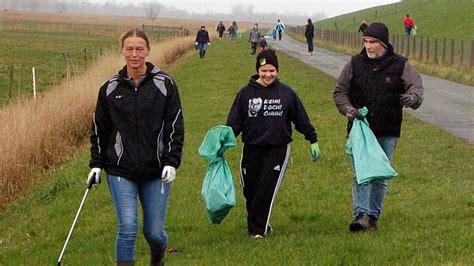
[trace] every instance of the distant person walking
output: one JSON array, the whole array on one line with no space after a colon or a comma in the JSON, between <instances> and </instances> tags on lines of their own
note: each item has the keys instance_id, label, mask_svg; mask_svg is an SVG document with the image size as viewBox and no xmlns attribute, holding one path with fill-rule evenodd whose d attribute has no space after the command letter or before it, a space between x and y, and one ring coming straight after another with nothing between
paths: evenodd
<instances>
[{"instance_id":1,"label":"distant person walking","mask_svg":"<svg viewBox=\"0 0 474 266\"><path fill-rule=\"evenodd\" d=\"M275 28L273 28L271 34L273 40L276 40L277 38L277 32Z\"/></svg>"},{"instance_id":2,"label":"distant person walking","mask_svg":"<svg viewBox=\"0 0 474 266\"><path fill-rule=\"evenodd\" d=\"M305 31L305 37L307 42L308 48L308 54L312 56L313 55L314 45L313 47L314 30L314 26L311 19L308 19Z\"/></svg>"},{"instance_id":3,"label":"distant person walking","mask_svg":"<svg viewBox=\"0 0 474 266\"><path fill-rule=\"evenodd\" d=\"M205 26L203 25L197 33L195 43L199 50L200 57L202 60L205 56L205 55L207 48L210 44L210 40L208 31L207 31Z\"/></svg>"},{"instance_id":4,"label":"distant person walking","mask_svg":"<svg viewBox=\"0 0 474 266\"><path fill-rule=\"evenodd\" d=\"M362 20L359 27L358 32L364 34L366 29L368 26L368 24L366 20Z\"/></svg>"},{"instance_id":5,"label":"distant person walking","mask_svg":"<svg viewBox=\"0 0 474 266\"><path fill-rule=\"evenodd\" d=\"M107 181L116 213L118 226L115 250L115 259L118 265L133 265L135 258L135 245L138 229L138 199L140 199L143 217L143 232L151 252L151 265L163 265L168 236L165 230L165 222L168 200L171 188L171 182L176 178L176 168L180 167L184 135L184 127L181 103L176 82L167 74L146 60L150 52L149 39L142 30L135 29L127 32L121 39L121 48L126 64L117 74L103 84L99 91L96 108L92 120L90 172L87 179L87 186L100 184L100 173L103 168L107 173Z\"/></svg>"},{"instance_id":6,"label":"distant person walking","mask_svg":"<svg viewBox=\"0 0 474 266\"><path fill-rule=\"evenodd\" d=\"M267 43L264 35L262 35L258 43L259 53L264 50L268 47L268 44Z\"/></svg>"},{"instance_id":7,"label":"distant person walking","mask_svg":"<svg viewBox=\"0 0 474 266\"><path fill-rule=\"evenodd\" d=\"M406 32L407 39L410 35L411 31L415 24L414 20L411 18L409 14L407 14L404 20L405 34Z\"/></svg>"},{"instance_id":8,"label":"distant person walking","mask_svg":"<svg viewBox=\"0 0 474 266\"><path fill-rule=\"evenodd\" d=\"M366 30L363 37L364 48L360 54L353 56L349 62L345 65L338 79L333 96L336 105L340 113L344 115L348 120L347 128L349 133L355 119L363 120L363 116L357 110L363 107L367 107L369 112L365 117L384 152L391 162L400 135L403 116L402 107L415 109L419 108L423 101L423 86L421 77L407 59L400 55L395 53L392 46L389 42L389 29L382 23L372 23ZM386 180L377 179L369 183L358 184L354 164L354 158L351 156L353 176L352 186L353 208L353 220L348 227L351 232L370 230L377 230L382 208L388 185Z\"/></svg>"},{"instance_id":9,"label":"distant person walking","mask_svg":"<svg viewBox=\"0 0 474 266\"><path fill-rule=\"evenodd\" d=\"M278 37L279 41L281 41L283 33L285 29L285 27L284 23L280 21L280 20L279 18L275 27L277 34L278 32Z\"/></svg>"},{"instance_id":10,"label":"distant person walking","mask_svg":"<svg viewBox=\"0 0 474 266\"><path fill-rule=\"evenodd\" d=\"M249 36L248 42L252 43L251 44L251 54L253 55L256 53L257 45L261 37L261 34L258 28L258 24L256 22L253 26L252 30L250 31Z\"/></svg>"},{"instance_id":11,"label":"distant person walking","mask_svg":"<svg viewBox=\"0 0 474 266\"><path fill-rule=\"evenodd\" d=\"M254 239L260 239L274 231L270 225L270 216L277 192L283 178L289 160L292 129L291 122L295 125L296 130L304 135L306 140L310 142L311 157L314 162L318 160L320 155L316 132L299 97L293 89L278 80L278 60L274 50L268 48L256 56L256 66L257 74L252 76L248 84L240 90L235 99L227 119L227 125L231 127L236 137L242 132L243 149L241 163L241 184L246 202L248 235Z\"/></svg>"},{"instance_id":12,"label":"distant person walking","mask_svg":"<svg viewBox=\"0 0 474 266\"><path fill-rule=\"evenodd\" d=\"M223 34L224 33L226 28L225 27L224 23L221 20L217 26L217 27L216 31L218 32L219 40L222 40Z\"/></svg>"},{"instance_id":13,"label":"distant person walking","mask_svg":"<svg viewBox=\"0 0 474 266\"><path fill-rule=\"evenodd\" d=\"M227 30L231 41L235 39L237 30L237 24L234 20L229 27L228 30Z\"/></svg>"}]
</instances>

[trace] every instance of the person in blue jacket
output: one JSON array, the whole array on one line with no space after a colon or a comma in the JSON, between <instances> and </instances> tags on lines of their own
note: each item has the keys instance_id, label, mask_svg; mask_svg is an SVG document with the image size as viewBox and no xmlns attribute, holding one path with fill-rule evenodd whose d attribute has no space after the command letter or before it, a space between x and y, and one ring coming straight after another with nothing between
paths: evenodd
<instances>
[{"instance_id":1,"label":"person in blue jacket","mask_svg":"<svg viewBox=\"0 0 474 266\"><path fill-rule=\"evenodd\" d=\"M275 27L276 30L278 34L278 40L281 41L283 33L285 29L285 27L284 23L280 21L280 20L279 18Z\"/></svg>"},{"instance_id":2,"label":"person in blue jacket","mask_svg":"<svg viewBox=\"0 0 474 266\"><path fill-rule=\"evenodd\" d=\"M303 134L310 144L310 150L313 161L319 160L320 154L315 128L311 123L302 102L294 90L286 84L280 82L277 77L279 67L277 55L273 49L267 49L257 54L256 65L257 74L252 76L248 84L239 91L230 110L227 120L227 125L231 127L236 137L242 132L243 151L241 163L241 184L246 201L248 234L255 239L259 239L274 231L269 224L272 207L287 166L290 152L290 144L292 140L292 122L297 131Z\"/></svg>"},{"instance_id":3,"label":"person in blue jacket","mask_svg":"<svg viewBox=\"0 0 474 266\"><path fill-rule=\"evenodd\" d=\"M139 198L141 203L143 216L143 232L151 252L151 265L163 265L168 237L164 227L168 200L172 182L176 176L176 169L180 166L184 136L184 127L181 103L176 82L167 74L146 60L151 50L148 37L141 29L135 29L127 32L121 39L121 51L127 64L114 76L103 84L99 91L96 108L92 116L90 173L87 178L87 187L100 184L100 173L103 168L107 173L107 181L116 213L118 226L115 251L115 259L118 265L133 265L135 258L135 245L138 229L137 207Z\"/></svg>"}]
</instances>

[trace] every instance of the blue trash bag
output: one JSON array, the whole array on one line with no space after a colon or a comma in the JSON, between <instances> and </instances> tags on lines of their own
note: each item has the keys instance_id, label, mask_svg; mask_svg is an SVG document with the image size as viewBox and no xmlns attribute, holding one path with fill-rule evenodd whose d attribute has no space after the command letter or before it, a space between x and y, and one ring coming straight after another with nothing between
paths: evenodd
<instances>
[{"instance_id":1,"label":"blue trash bag","mask_svg":"<svg viewBox=\"0 0 474 266\"><path fill-rule=\"evenodd\" d=\"M368 121L365 117L368 112L368 108L364 107L358 110L364 116L364 120L355 119L352 126L346 146L346 153L353 156L354 163L357 182L359 184L365 184L377 179L390 179L398 175L391 166L388 158L378 142L377 139L369 127Z\"/></svg>"},{"instance_id":2,"label":"blue trash bag","mask_svg":"<svg viewBox=\"0 0 474 266\"><path fill-rule=\"evenodd\" d=\"M227 149L236 145L236 140L231 127L225 126L215 126L208 131L198 151L201 156L210 161L207 167L207 170L202 187L201 194L205 204L209 220L213 223L220 223L236 203L235 187L234 186L232 173L224 156L224 153Z\"/></svg>"}]
</instances>

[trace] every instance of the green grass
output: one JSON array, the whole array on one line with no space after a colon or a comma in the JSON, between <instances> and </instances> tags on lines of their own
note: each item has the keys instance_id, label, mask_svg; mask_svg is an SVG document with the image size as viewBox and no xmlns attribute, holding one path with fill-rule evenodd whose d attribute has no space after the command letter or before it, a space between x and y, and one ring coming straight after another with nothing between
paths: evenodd
<instances>
[{"instance_id":1,"label":"green grass","mask_svg":"<svg viewBox=\"0 0 474 266\"><path fill-rule=\"evenodd\" d=\"M400 175L390 182L379 231L359 234L349 234L348 225L351 219L351 174L348 157L344 152L345 136L345 119L338 114L331 97L335 82L333 78L279 53L281 81L290 85L298 92L318 132L323 159L312 164L308 143L295 131L290 164L275 202L271 220L275 233L262 241L252 241L247 237L245 205L238 179L241 144L225 153L233 171L237 192L237 205L219 226L208 223L200 192L207 162L198 156L197 151L207 130L215 125L224 123L235 95L255 71L255 57L250 55L250 45L243 39L234 42L226 41L214 41L203 61L196 55L179 63L173 76L178 84L183 104L186 133L183 161L173 186L168 209L167 226L170 246L183 248L185 252L167 255L167 263L174 265L231 265L369 264L380 265L393 264L455 264L472 265L474 206L472 191L474 183L473 147L441 130L406 115L401 138L395 154L393 165ZM55 263L85 189L85 177L88 171L88 152L86 147L75 159L45 176L24 199L12 205L0 218L0 265L43 265ZM107 185L104 181L88 198L63 260L66 265L110 265L114 263L115 217ZM136 249L137 265L149 265L148 247L140 231Z\"/></svg>"},{"instance_id":2,"label":"green grass","mask_svg":"<svg viewBox=\"0 0 474 266\"><path fill-rule=\"evenodd\" d=\"M68 53L71 59L72 71L76 74L82 73L86 66L85 56L87 56L87 63L91 64L93 60L98 58L101 54L118 47L117 35L113 36L91 33L85 30L76 32L68 32L66 27L57 29L55 23L40 23L40 30L38 25L27 22L20 22L12 23L8 21L0 21L0 37L3 41L3 48L0 52L0 101L0 106L8 102L10 92L8 87L12 84L12 100L22 97L32 95L32 67L35 67L37 92L42 92L47 90L52 86L63 82L66 74L64 53ZM13 81L10 80L10 69L13 65Z\"/></svg>"},{"instance_id":3,"label":"green grass","mask_svg":"<svg viewBox=\"0 0 474 266\"><path fill-rule=\"evenodd\" d=\"M386 24L390 30L391 34L405 35L404 31L403 20L408 13L416 22L418 35L434 37L443 37L469 41L474 39L474 21L472 18L472 12L474 8L473 0L404 0L404 2L375 7L342 15L316 22L316 28L335 30L335 22L339 30L343 30L357 32L361 20L366 20L370 23L375 22L382 22ZM377 12L377 17L374 16Z\"/></svg>"}]
</instances>

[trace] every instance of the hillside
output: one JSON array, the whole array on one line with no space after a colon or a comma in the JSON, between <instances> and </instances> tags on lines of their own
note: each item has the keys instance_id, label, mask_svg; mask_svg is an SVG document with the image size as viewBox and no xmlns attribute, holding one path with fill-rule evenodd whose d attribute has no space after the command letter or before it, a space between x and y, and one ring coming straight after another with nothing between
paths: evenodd
<instances>
[{"instance_id":1,"label":"hillside","mask_svg":"<svg viewBox=\"0 0 474 266\"><path fill-rule=\"evenodd\" d=\"M474 7L474 1L470 0L404 0L403 2L370 8L315 22L316 28L335 30L337 25L337 30L353 31L357 31L361 20L365 20L370 23L375 22L383 22L388 26L391 34L404 34L403 20L408 13L416 22L418 35L434 37L442 37L453 38L459 40L463 39L467 41L474 39L474 21L473 17Z\"/></svg>"}]
</instances>

